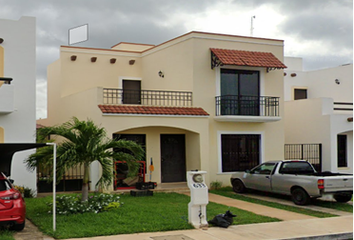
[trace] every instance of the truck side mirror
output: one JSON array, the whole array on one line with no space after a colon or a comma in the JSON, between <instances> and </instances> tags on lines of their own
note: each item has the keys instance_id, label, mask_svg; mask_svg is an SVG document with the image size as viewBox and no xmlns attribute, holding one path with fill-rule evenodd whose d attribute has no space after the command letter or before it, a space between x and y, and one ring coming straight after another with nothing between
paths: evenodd
<instances>
[{"instance_id":1,"label":"truck side mirror","mask_svg":"<svg viewBox=\"0 0 354 240\"><path fill-rule=\"evenodd\" d=\"M12 185L14 182L14 180L12 179L8 179Z\"/></svg>"}]
</instances>

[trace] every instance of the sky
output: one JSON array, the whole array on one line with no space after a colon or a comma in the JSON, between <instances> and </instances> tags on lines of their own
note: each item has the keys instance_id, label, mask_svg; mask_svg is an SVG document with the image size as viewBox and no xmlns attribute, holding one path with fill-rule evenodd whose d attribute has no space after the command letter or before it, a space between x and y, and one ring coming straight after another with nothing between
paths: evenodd
<instances>
[{"instance_id":1,"label":"sky","mask_svg":"<svg viewBox=\"0 0 354 240\"><path fill-rule=\"evenodd\" d=\"M284 56L303 57L304 71L313 70L337 66L353 62L353 0L183 0L10 0L0 0L0 19L18 20L22 16L29 16L36 17L37 37L37 118L46 118L46 84L47 80L46 73L47 66L59 58L59 46L68 44L68 30L88 23L89 40L72 46L103 48L108 49L120 42L128 42L150 44L156 45L192 31L198 31L246 36L251 36L251 19L253 15L253 36L258 37L284 40Z\"/></svg>"}]
</instances>

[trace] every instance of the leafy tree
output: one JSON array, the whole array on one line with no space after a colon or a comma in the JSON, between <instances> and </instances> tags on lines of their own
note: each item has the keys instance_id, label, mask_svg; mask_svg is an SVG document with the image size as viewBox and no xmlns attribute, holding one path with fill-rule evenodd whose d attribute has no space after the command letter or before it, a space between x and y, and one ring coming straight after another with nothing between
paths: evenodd
<instances>
[{"instance_id":1,"label":"leafy tree","mask_svg":"<svg viewBox=\"0 0 354 240\"><path fill-rule=\"evenodd\" d=\"M56 140L59 140L57 147L57 170L58 181L62 178L66 170L83 164L84 172L82 191L82 201L88 200L88 187L90 179L89 172L90 168L90 164L97 161L101 164L102 174L95 187L101 187L109 186L113 181L113 164L114 160L126 161L129 169L129 176L136 174L139 168L137 161L142 160L144 156L144 151L139 144L132 141L122 140L115 140L107 138L105 129L98 126L91 120L81 121L74 117L69 121L57 126L40 128L37 132L37 141L45 142L48 136L56 135ZM33 169L40 166L48 168L52 166L53 152L53 147L48 146L38 149L37 152L29 156L25 161L28 168Z\"/></svg>"}]
</instances>

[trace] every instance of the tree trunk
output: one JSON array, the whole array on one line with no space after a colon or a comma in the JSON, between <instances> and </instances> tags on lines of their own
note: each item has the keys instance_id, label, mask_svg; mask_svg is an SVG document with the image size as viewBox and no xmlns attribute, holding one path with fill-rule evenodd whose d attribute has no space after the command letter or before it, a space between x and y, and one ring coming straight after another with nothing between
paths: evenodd
<instances>
[{"instance_id":1,"label":"tree trunk","mask_svg":"<svg viewBox=\"0 0 354 240\"><path fill-rule=\"evenodd\" d=\"M88 196L89 182L89 173L90 167L89 169L89 164L85 163L84 164L84 175L82 187L82 196L81 201L83 202L88 200Z\"/></svg>"}]
</instances>

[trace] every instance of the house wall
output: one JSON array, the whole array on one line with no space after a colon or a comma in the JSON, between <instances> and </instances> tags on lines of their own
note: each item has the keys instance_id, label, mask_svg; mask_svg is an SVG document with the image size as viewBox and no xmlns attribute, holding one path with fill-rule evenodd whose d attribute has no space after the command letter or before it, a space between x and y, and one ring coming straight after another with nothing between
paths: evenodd
<instances>
[{"instance_id":1,"label":"house wall","mask_svg":"<svg viewBox=\"0 0 354 240\"><path fill-rule=\"evenodd\" d=\"M284 116L285 120L285 142L288 144L297 144L301 143L305 144L309 143L322 144L322 171L343 172L352 172L353 163L350 161L352 156L352 148L350 144L352 141L352 123L348 122L347 118L351 116L350 114L342 114L334 115L332 107L333 105L333 100L329 98L319 98L315 99L311 99L291 101L285 102L285 112ZM347 168L337 168L337 134L348 134L348 162L349 164Z\"/></svg>"},{"instance_id":2,"label":"house wall","mask_svg":"<svg viewBox=\"0 0 354 240\"><path fill-rule=\"evenodd\" d=\"M200 36L200 38L193 38L194 48L193 73L194 85L193 92L194 104L202 107L210 114L209 123L209 133L210 137L209 142L209 170L207 170L210 175L210 181L221 181L225 185L230 185L230 173L222 173L221 168L221 156L220 151L221 147L220 140L220 132L224 133L239 134L261 134L262 138L261 143L261 162L277 159L282 159L284 155L283 149L284 141L283 122L282 120L270 123L232 122L219 122L214 120L215 112L215 97L220 95L220 67L211 70L210 48L216 48L233 49L251 51L261 51L272 52L281 62L283 58L282 41L268 41L256 39L232 38L222 36L218 36L214 39ZM261 96L274 96L282 98L283 94L282 78L283 74L283 70L277 70L266 73L265 68L230 67L240 69L259 70L261 74ZM283 116L283 103L280 106L280 116Z\"/></svg>"},{"instance_id":3,"label":"house wall","mask_svg":"<svg viewBox=\"0 0 354 240\"><path fill-rule=\"evenodd\" d=\"M348 64L330 68L308 71L303 71L302 66L302 59L286 57L285 60L285 64L291 68L284 71L288 74L284 78L284 83L285 101L292 100L294 99L293 90L295 88L304 88L308 89L308 98L312 98L329 97L333 98L335 102L353 102L353 64ZM340 84L334 83L337 78L340 82ZM292 73L296 73L296 77L291 76Z\"/></svg>"},{"instance_id":4,"label":"house wall","mask_svg":"<svg viewBox=\"0 0 354 240\"><path fill-rule=\"evenodd\" d=\"M285 109L285 142L288 144L311 143L322 143L323 171L346 172L353 172L352 154L353 150L352 139L353 124L347 120L354 113L351 111L334 111L334 107L341 107L352 108L352 106L336 106L333 102L338 102L353 103L353 64L349 64L336 67L311 71L302 71L302 58L293 58L285 57L285 64L290 67L284 71L288 74L284 77ZM346 134L348 142L347 149L348 168L337 168L337 134ZM295 88L307 89L308 99L293 101ZM337 78L341 84L334 83ZM290 76L293 72L297 75L294 77Z\"/></svg>"},{"instance_id":5,"label":"house wall","mask_svg":"<svg viewBox=\"0 0 354 240\"><path fill-rule=\"evenodd\" d=\"M0 69L1 76L11 77L13 80L11 84L14 90L14 105L15 111L5 114L0 115L0 128L2 128L3 136L0 140L6 143L35 143L36 115L36 38L36 20L32 17L23 17L18 20L10 20L0 19L0 26L1 38L5 39L1 46L4 56L3 67L3 71ZM23 185L32 189L36 189L36 174L27 170L23 160L29 156L34 150L17 152L14 156L12 164L11 178L15 180L15 185Z\"/></svg>"},{"instance_id":6,"label":"house wall","mask_svg":"<svg viewBox=\"0 0 354 240\"><path fill-rule=\"evenodd\" d=\"M131 52L109 51L94 49L79 49L67 47L61 47L60 62L61 60L61 69L65 71L61 71L61 96L65 96L89 89L98 86L108 88L116 88L120 87L120 82L119 84L120 77L141 77L141 60L138 53ZM70 60L72 55L76 55L77 59L74 61ZM110 58L115 58L116 62L114 64L110 63ZM136 60L134 65L129 65L129 60L133 60ZM91 62L91 57L97 57L96 62Z\"/></svg>"},{"instance_id":7,"label":"house wall","mask_svg":"<svg viewBox=\"0 0 354 240\"><path fill-rule=\"evenodd\" d=\"M50 125L64 122L75 116L81 119L90 118L100 125L105 127L109 137L116 133L133 133L146 134L147 149L146 159L154 158L155 171L152 175L152 181L161 182L160 149L160 134L169 133L183 133L186 137L186 156L187 170L198 169L207 171L207 182L218 180L229 186L230 173L221 173L219 167L220 163L219 144L220 132L237 133L256 133L262 136L262 147L261 161L280 159L284 158L284 124L283 120L268 123L234 122L218 122L214 120L215 112L215 98L218 94L218 76L221 68L211 69L210 47L254 51L263 51L272 52L279 60L283 61L283 41L210 34L190 33L177 38L140 53L135 52L61 47L60 59L48 67L48 119L45 125ZM149 90L193 91L193 107L201 107L209 113L210 117L178 116L104 115L96 105L102 103L102 88L121 88L122 79L141 80L141 89ZM277 70L266 72L265 68L257 68L262 74L262 96L273 96L283 98L283 70ZM109 59L113 57L117 59L116 64L110 64ZM90 63L91 56L97 56L97 62ZM71 55L77 55L76 61L69 60ZM280 116L283 116L283 102L280 106ZM136 60L134 66L127 63L132 59ZM158 71L164 72L164 78L159 77Z\"/></svg>"}]
</instances>

